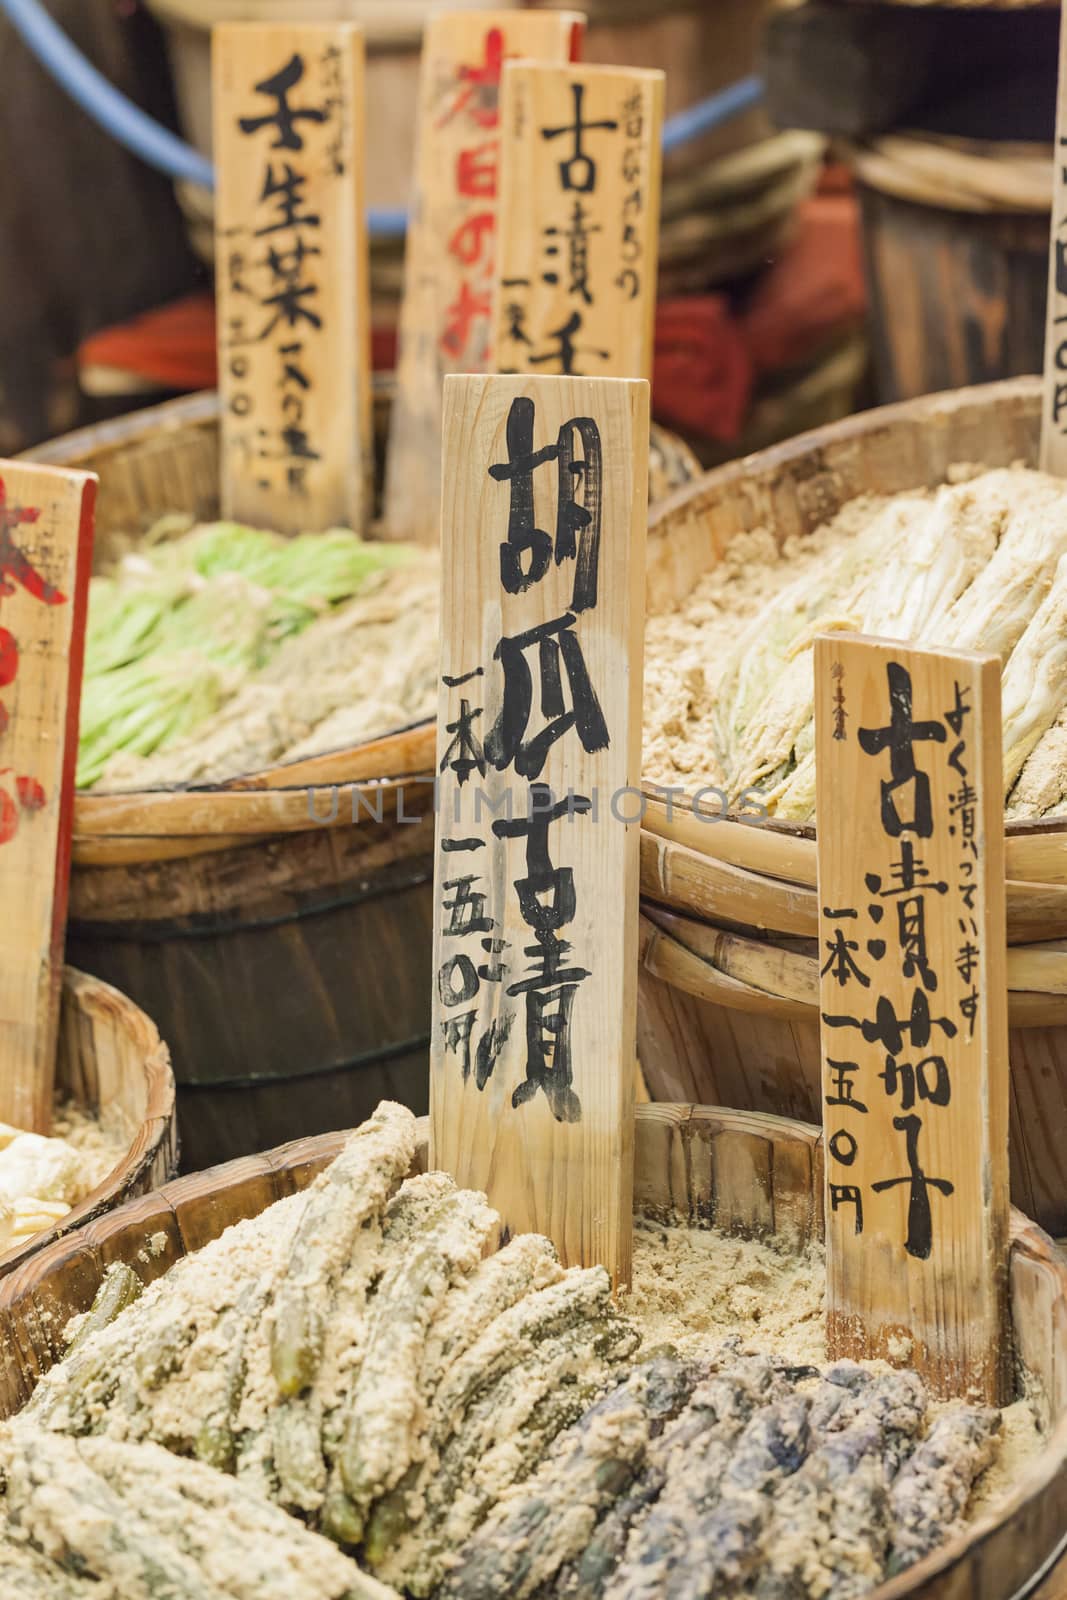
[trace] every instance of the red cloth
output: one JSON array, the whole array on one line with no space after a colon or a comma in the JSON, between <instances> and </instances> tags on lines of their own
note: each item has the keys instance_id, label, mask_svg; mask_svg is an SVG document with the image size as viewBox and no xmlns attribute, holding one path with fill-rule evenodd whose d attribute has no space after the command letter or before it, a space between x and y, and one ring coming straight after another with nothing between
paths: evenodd
<instances>
[{"instance_id":1,"label":"red cloth","mask_svg":"<svg viewBox=\"0 0 1067 1600\"><path fill-rule=\"evenodd\" d=\"M691 434L728 442L740 434L748 409L753 381L752 363L740 330L732 316L728 299L722 293L661 300L657 308L653 372L654 409L657 420Z\"/></svg>"},{"instance_id":2,"label":"red cloth","mask_svg":"<svg viewBox=\"0 0 1067 1600\"><path fill-rule=\"evenodd\" d=\"M78 351L78 364L108 367L130 372L170 390L191 391L214 388L217 383L216 325L214 298L210 291L203 291L141 315L124 324L102 331L85 341ZM372 330L372 361L374 370L390 370L395 366L396 346L395 329Z\"/></svg>"},{"instance_id":3,"label":"red cloth","mask_svg":"<svg viewBox=\"0 0 1067 1600\"><path fill-rule=\"evenodd\" d=\"M858 325L865 314L866 299L857 204L830 176L829 193L816 195L798 208L795 230L788 245L761 275L742 310L736 311L725 293L662 300L657 309L653 387L656 419L690 434L722 442L734 441L743 429L754 386L761 375L804 364L837 333Z\"/></svg>"},{"instance_id":4,"label":"red cloth","mask_svg":"<svg viewBox=\"0 0 1067 1600\"><path fill-rule=\"evenodd\" d=\"M820 193L799 207L796 228L790 243L760 277L742 310L735 310L725 292L665 299L656 308L653 385L656 419L692 435L728 443L741 435L758 376L807 362L837 332L860 323L866 304L857 206L850 194L838 191L831 176L829 193ZM217 381L213 298L208 292L193 295L92 337L80 349L78 362L129 370L167 389L193 390L213 387ZM379 327L371 336L374 370L389 370L395 365L395 330Z\"/></svg>"},{"instance_id":5,"label":"red cloth","mask_svg":"<svg viewBox=\"0 0 1067 1600\"><path fill-rule=\"evenodd\" d=\"M866 296L858 212L855 200L846 193L813 196L798 209L797 226L790 244L759 280L739 320L742 334L757 372L767 372L795 366L807 360L838 331L860 324L866 312Z\"/></svg>"},{"instance_id":6,"label":"red cloth","mask_svg":"<svg viewBox=\"0 0 1067 1600\"><path fill-rule=\"evenodd\" d=\"M214 300L212 293L206 291L185 297L88 338L78 350L78 365L108 367L131 372L166 389L189 391L215 387L217 379Z\"/></svg>"}]
</instances>

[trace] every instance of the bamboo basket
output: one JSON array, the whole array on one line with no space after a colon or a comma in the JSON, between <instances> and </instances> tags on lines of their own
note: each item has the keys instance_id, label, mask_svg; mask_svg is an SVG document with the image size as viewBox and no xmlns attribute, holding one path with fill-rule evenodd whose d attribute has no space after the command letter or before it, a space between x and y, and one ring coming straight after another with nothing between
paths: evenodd
<instances>
[{"instance_id":1,"label":"bamboo basket","mask_svg":"<svg viewBox=\"0 0 1067 1600\"><path fill-rule=\"evenodd\" d=\"M76 798L68 949L73 961L129 994L157 1020L174 1054L183 1160L192 1169L364 1120L383 1096L426 1111L431 982L433 791L416 777L434 769L436 729L428 721L365 744L221 784L110 796L84 793ZM162 513L181 508L202 519L218 516L218 397L208 392L115 419L36 448L33 459L98 472L97 553L119 555ZM654 429L652 492L661 494L700 471L688 448L664 430ZM375 385L376 435L382 445L393 384L383 377ZM314 820L309 788L334 787L313 810L341 819L327 827Z\"/></svg>"},{"instance_id":2,"label":"bamboo basket","mask_svg":"<svg viewBox=\"0 0 1067 1600\"><path fill-rule=\"evenodd\" d=\"M647 602L650 613L673 609L717 561L736 534L759 527L771 530L778 543L809 534L859 494L886 495L942 483L954 462L980 462L990 467L1036 463L1040 405L1040 380L1025 378L925 397L862 413L714 471L675 493L653 511L649 528ZM815 927L815 832L811 826L695 817L691 798L674 801L672 818L652 785L648 788L641 887L649 897L677 909L785 934L812 935ZM1067 936L1067 820L1007 823L1008 926L1011 945Z\"/></svg>"},{"instance_id":3,"label":"bamboo basket","mask_svg":"<svg viewBox=\"0 0 1067 1600\"><path fill-rule=\"evenodd\" d=\"M315 831L306 793L310 785L340 786L339 805L365 813L376 807L384 783L393 808L406 779L433 771L436 733L430 720L364 744L232 779L224 784L157 790L134 795L81 794L75 804L73 858L76 866L132 865L233 848L259 837ZM96 548L99 559L121 553L164 512L179 509L205 520L218 515L218 395L211 392L186 397L81 430L35 448L29 457L52 465L96 471L100 478L96 515ZM700 473L690 448L667 430L653 426L650 468L650 497L657 501ZM386 430L393 381L378 380L375 391L376 433L380 443Z\"/></svg>"},{"instance_id":4,"label":"bamboo basket","mask_svg":"<svg viewBox=\"0 0 1067 1600\"><path fill-rule=\"evenodd\" d=\"M69 967L65 970L57 1044L56 1084L59 1094L87 1110L105 1109L119 1116L128 1147L122 1158L97 1187L52 1228L40 1231L17 1249L0 1254L0 1280L19 1273L31 1259L58 1241L61 1245L83 1224L91 1223L115 1207L166 1184L177 1168L174 1082L167 1049L150 1019L122 994L108 986Z\"/></svg>"},{"instance_id":5,"label":"bamboo basket","mask_svg":"<svg viewBox=\"0 0 1067 1600\"><path fill-rule=\"evenodd\" d=\"M818 1012L815 997L818 921L815 830L809 826L698 820L679 800L670 819L663 801L649 798L641 840L641 882L644 911L639 1011L639 1053L652 1099L693 1098L816 1121L820 1120ZM997 465L1036 460L1039 381L1024 379L907 402L855 417L710 474L663 506L652 521L649 558L649 609L664 609L686 594L739 530L764 525L780 539L809 532L859 492L888 493L943 481L947 466L959 459ZM1067 1233L1067 819L1007 826L1012 1192L1014 1202L1056 1235Z\"/></svg>"},{"instance_id":6,"label":"bamboo basket","mask_svg":"<svg viewBox=\"0 0 1067 1600\"><path fill-rule=\"evenodd\" d=\"M219 1235L224 1228L307 1186L342 1148L343 1133L296 1143L177 1181L55 1243L0 1286L0 1416L10 1416L27 1402L39 1377L58 1359L58 1336L71 1316L88 1309L110 1263L123 1259L147 1282ZM1067 1261L1040 1228L1014 1212L1011 1233L1010 1286L1017 1361L1035 1378L1047 1403L1048 1441L1003 1504L904 1574L871 1592L870 1600L952 1600L963 1594L1001 1600L1023 1593L1050 1600L1063 1593L1054 1569L1061 1554L1067 1512ZM637 1108L635 1152L635 1206L638 1211L747 1236L774 1238L785 1253L800 1254L822 1233L822 1149L817 1129L782 1119L687 1105L652 1105ZM426 1168L425 1138L416 1156L416 1171Z\"/></svg>"}]
</instances>

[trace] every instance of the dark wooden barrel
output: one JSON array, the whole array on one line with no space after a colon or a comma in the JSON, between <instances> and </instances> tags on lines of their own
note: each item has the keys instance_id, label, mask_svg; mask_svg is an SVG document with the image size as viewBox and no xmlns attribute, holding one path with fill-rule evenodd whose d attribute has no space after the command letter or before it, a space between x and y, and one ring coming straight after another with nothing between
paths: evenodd
<instances>
[{"instance_id":1,"label":"dark wooden barrel","mask_svg":"<svg viewBox=\"0 0 1067 1600\"><path fill-rule=\"evenodd\" d=\"M1041 371L1044 345L1049 223L1048 211L968 208L965 204L922 203L866 179L862 161L858 172L865 260L870 303L869 321L879 402L892 402Z\"/></svg>"},{"instance_id":2,"label":"dark wooden barrel","mask_svg":"<svg viewBox=\"0 0 1067 1600\"><path fill-rule=\"evenodd\" d=\"M402 1102L421 1114L427 1109L432 916L432 815L414 824L366 819L357 826L332 826L192 857L78 870L74 876L68 937L69 958L121 989L161 1022L175 1062L183 1168L192 1171L289 1140L358 1124L386 1097Z\"/></svg>"}]
</instances>

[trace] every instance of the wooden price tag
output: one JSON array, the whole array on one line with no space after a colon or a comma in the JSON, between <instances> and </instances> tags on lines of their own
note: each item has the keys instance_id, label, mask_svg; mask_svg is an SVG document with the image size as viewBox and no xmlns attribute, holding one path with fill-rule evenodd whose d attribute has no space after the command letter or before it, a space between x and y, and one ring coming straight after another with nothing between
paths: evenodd
<instances>
[{"instance_id":1,"label":"wooden price tag","mask_svg":"<svg viewBox=\"0 0 1067 1600\"><path fill-rule=\"evenodd\" d=\"M556 67L524 62L507 64L503 73L500 232L494 308L496 370L651 378L658 245L664 73L593 66Z\"/></svg>"},{"instance_id":2,"label":"wooden price tag","mask_svg":"<svg viewBox=\"0 0 1067 1600\"><path fill-rule=\"evenodd\" d=\"M519 56L563 63L577 57L585 21L579 12L457 11L431 17L425 30L421 68L416 190L407 239L396 396L392 416L386 474L385 521L389 536L437 544L440 530L442 383L445 373L489 372L493 269L497 236L500 77L505 58Z\"/></svg>"},{"instance_id":3,"label":"wooden price tag","mask_svg":"<svg viewBox=\"0 0 1067 1600\"><path fill-rule=\"evenodd\" d=\"M1062 0L1059 75L1052 205L1044 370L1044 389L1040 444L1040 465L1042 470L1058 476L1067 476L1067 0Z\"/></svg>"},{"instance_id":4,"label":"wooden price tag","mask_svg":"<svg viewBox=\"0 0 1067 1600\"><path fill-rule=\"evenodd\" d=\"M431 1052L431 1164L487 1194L513 1231L534 1230L550 1236L567 1264L602 1262L622 1284L630 1275L636 1018L641 720L649 387L642 381L504 377L451 377L445 382L442 623L433 1013Z\"/></svg>"},{"instance_id":5,"label":"wooden price tag","mask_svg":"<svg viewBox=\"0 0 1067 1600\"><path fill-rule=\"evenodd\" d=\"M1005 893L999 658L933 650L836 633L815 641L821 1035L824 1103L829 1346L833 1357L876 1357L916 1368L939 1395L977 1394L998 1405L1010 1391L1010 1346L1007 1338L1008 1180L1008 1064Z\"/></svg>"},{"instance_id":6,"label":"wooden price tag","mask_svg":"<svg viewBox=\"0 0 1067 1600\"><path fill-rule=\"evenodd\" d=\"M0 1120L34 1132L49 1133L52 1124L55 1052L69 878L78 723L97 478L91 474L0 461Z\"/></svg>"},{"instance_id":7,"label":"wooden price tag","mask_svg":"<svg viewBox=\"0 0 1067 1600\"><path fill-rule=\"evenodd\" d=\"M355 24L271 26L228 24L213 31L213 86L216 171L216 279L222 436L222 503L224 516L290 534L342 525L363 531L372 515L372 419L369 371L369 262L364 209L363 88L363 34Z\"/></svg>"}]
</instances>

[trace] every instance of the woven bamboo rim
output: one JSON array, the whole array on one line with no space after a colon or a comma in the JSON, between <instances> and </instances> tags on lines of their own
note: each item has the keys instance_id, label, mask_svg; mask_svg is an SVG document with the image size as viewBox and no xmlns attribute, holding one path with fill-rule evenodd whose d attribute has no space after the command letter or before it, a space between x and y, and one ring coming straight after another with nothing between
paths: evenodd
<instances>
[{"instance_id":1,"label":"woven bamboo rim","mask_svg":"<svg viewBox=\"0 0 1067 1600\"><path fill-rule=\"evenodd\" d=\"M153 1023L132 1001L104 982L66 967L57 1051L57 1086L83 1107L103 1103L122 1113L131 1141L121 1160L87 1196L53 1227L39 1232L15 1250L0 1254L0 1280L17 1271L25 1262L126 1200L147 1193L172 1177L177 1165L175 1089L168 1051Z\"/></svg>"},{"instance_id":2,"label":"woven bamboo rim","mask_svg":"<svg viewBox=\"0 0 1067 1600\"><path fill-rule=\"evenodd\" d=\"M897 132L851 148L851 163L859 179L870 187L905 201L968 213L999 214L1044 214L1051 210L1053 187L1053 152L1051 146L988 143Z\"/></svg>"},{"instance_id":3,"label":"woven bamboo rim","mask_svg":"<svg viewBox=\"0 0 1067 1600\"><path fill-rule=\"evenodd\" d=\"M792 936L816 937L818 929L818 902L815 883L801 883L764 875L693 849L647 827L652 818L649 812L641 838L641 890L649 898L699 915ZM1007 879L1007 917L1009 946L1057 938L1067 929L1067 884ZM778 837L760 829L762 849ZM664 828L672 825L657 819Z\"/></svg>"},{"instance_id":4,"label":"woven bamboo rim","mask_svg":"<svg viewBox=\"0 0 1067 1600\"><path fill-rule=\"evenodd\" d=\"M303 1141L179 1180L59 1240L0 1284L0 1416L9 1416L26 1403L39 1377L56 1363L60 1333L71 1316L88 1309L110 1263L123 1259L147 1282L242 1218L255 1216L276 1200L303 1189L340 1152L342 1133ZM1009 1274L1016 1355L1047 1401L1050 1425L1045 1447L995 1511L982 1517L906 1573L871 1591L870 1600L953 1600L967 1593L1001 1600L1034 1590L1060 1558L1067 1519L1067 1261L1040 1227L1012 1211ZM692 1105L660 1104L635 1108L635 1206L639 1210L747 1236L774 1237L786 1253L798 1254L822 1234L823 1144L818 1129L785 1118ZM426 1123L414 1170L425 1170Z\"/></svg>"},{"instance_id":5,"label":"woven bamboo rim","mask_svg":"<svg viewBox=\"0 0 1067 1600\"><path fill-rule=\"evenodd\" d=\"M737 1010L776 1016L784 1020L818 1023L819 957L779 937L754 938L645 901L642 906L641 963L645 971L687 994ZM1044 944L1012 947L1008 952L1009 1022L1014 1029L1067 1026L1067 942L1051 941Z\"/></svg>"}]
</instances>

